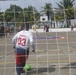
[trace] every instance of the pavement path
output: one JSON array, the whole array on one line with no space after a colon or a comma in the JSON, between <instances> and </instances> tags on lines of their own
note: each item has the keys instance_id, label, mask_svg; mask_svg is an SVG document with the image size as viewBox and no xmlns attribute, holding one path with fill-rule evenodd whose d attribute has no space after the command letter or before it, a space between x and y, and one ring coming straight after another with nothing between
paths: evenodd
<instances>
[{"instance_id":1,"label":"pavement path","mask_svg":"<svg viewBox=\"0 0 76 75\"><path fill-rule=\"evenodd\" d=\"M28 74L25 75L76 75L76 70L75 72L76 66L76 32L56 32L58 33L54 32L48 32L50 33L45 34L47 33L38 33L37 37L35 33L34 35L36 39L35 38L36 52L34 53L32 53L30 49L30 54L28 59L27 62L27 63L31 64L32 70L26 73ZM14 34L12 34L14 33L10 34L10 36L7 36L3 37L5 36L0 37L0 74L3 75L16 75L15 67L15 63L14 48L13 50L11 40ZM49 38L50 36L50 39L47 39L48 36ZM46 37L47 38L42 39L44 37ZM52 40L51 36L52 37L54 38Z\"/></svg>"}]
</instances>

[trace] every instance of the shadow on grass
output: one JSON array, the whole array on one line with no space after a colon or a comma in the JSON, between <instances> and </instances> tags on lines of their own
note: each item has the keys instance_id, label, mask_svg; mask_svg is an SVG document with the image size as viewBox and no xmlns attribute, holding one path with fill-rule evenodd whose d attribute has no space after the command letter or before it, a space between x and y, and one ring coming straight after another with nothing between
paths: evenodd
<instances>
[{"instance_id":1,"label":"shadow on grass","mask_svg":"<svg viewBox=\"0 0 76 75\"><path fill-rule=\"evenodd\" d=\"M72 69L76 69L76 62L74 62L69 64L68 64L61 68L62 69L67 69L71 68Z\"/></svg>"},{"instance_id":2,"label":"shadow on grass","mask_svg":"<svg viewBox=\"0 0 76 75\"><path fill-rule=\"evenodd\" d=\"M39 74L46 73L46 72L50 73L55 71L55 67L53 66L48 66L50 67L38 68L34 68L27 72L26 75L33 75L36 74L34 75Z\"/></svg>"}]
</instances>

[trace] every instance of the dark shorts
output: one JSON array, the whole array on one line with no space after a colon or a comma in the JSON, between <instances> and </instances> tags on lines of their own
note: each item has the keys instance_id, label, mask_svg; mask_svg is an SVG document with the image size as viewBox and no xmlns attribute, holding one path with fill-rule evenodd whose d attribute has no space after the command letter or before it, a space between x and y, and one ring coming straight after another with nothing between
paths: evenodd
<instances>
[{"instance_id":1,"label":"dark shorts","mask_svg":"<svg viewBox=\"0 0 76 75\"><path fill-rule=\"evenodd\" d=\"M15 52L16 56L16 64L18 65L19 64L26 63L26 59L28 58L29 52L29 48L26 49L16 48Z\"/></svg>"}]
</instances>

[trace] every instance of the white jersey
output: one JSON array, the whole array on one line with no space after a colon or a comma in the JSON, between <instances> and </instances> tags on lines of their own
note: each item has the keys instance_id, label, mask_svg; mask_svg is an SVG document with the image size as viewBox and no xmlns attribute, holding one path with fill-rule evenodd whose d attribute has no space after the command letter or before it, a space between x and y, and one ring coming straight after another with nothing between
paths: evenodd
<instances>
[{"instance_id":1,"label":"white jersey","mask_svg":"<svg viewBox=\"0 0 76 75\"><path fill-rule=\"evenodd\" d=\"M30 44L34 44L32 43L34 42L32 33L29 31L23 30L19 32L13 37L12 42L15 46L17 48L25 48L23 49L29 48Z\"/></svg>"}]
</instances>

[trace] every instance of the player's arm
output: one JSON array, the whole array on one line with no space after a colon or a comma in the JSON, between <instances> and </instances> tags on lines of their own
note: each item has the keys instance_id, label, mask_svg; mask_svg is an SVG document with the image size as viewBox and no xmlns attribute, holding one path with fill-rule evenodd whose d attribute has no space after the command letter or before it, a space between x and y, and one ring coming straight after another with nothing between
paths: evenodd
<instances>
[{"instance_id":1,"label":"player's arm","mask_svg":"<svg viewBox=\"0 0 76 75\"><path fill-rule=\"evenodd\" d=\"M15 48L17 40L17 33L12 39L13 48Z\"/></svg>"},{"instance_id":2,"label":"player's arm","mask_svg":"<svg viewBox=\"0 0 76 75\"><path fill-rule=\"evenodd\" d=\"M29 37L30 41L30 44L32 48L32 52L35 52L35 44L33 39L33 35L31 33L30 35L30 39Z\"/></svg>"}]
</instances>

